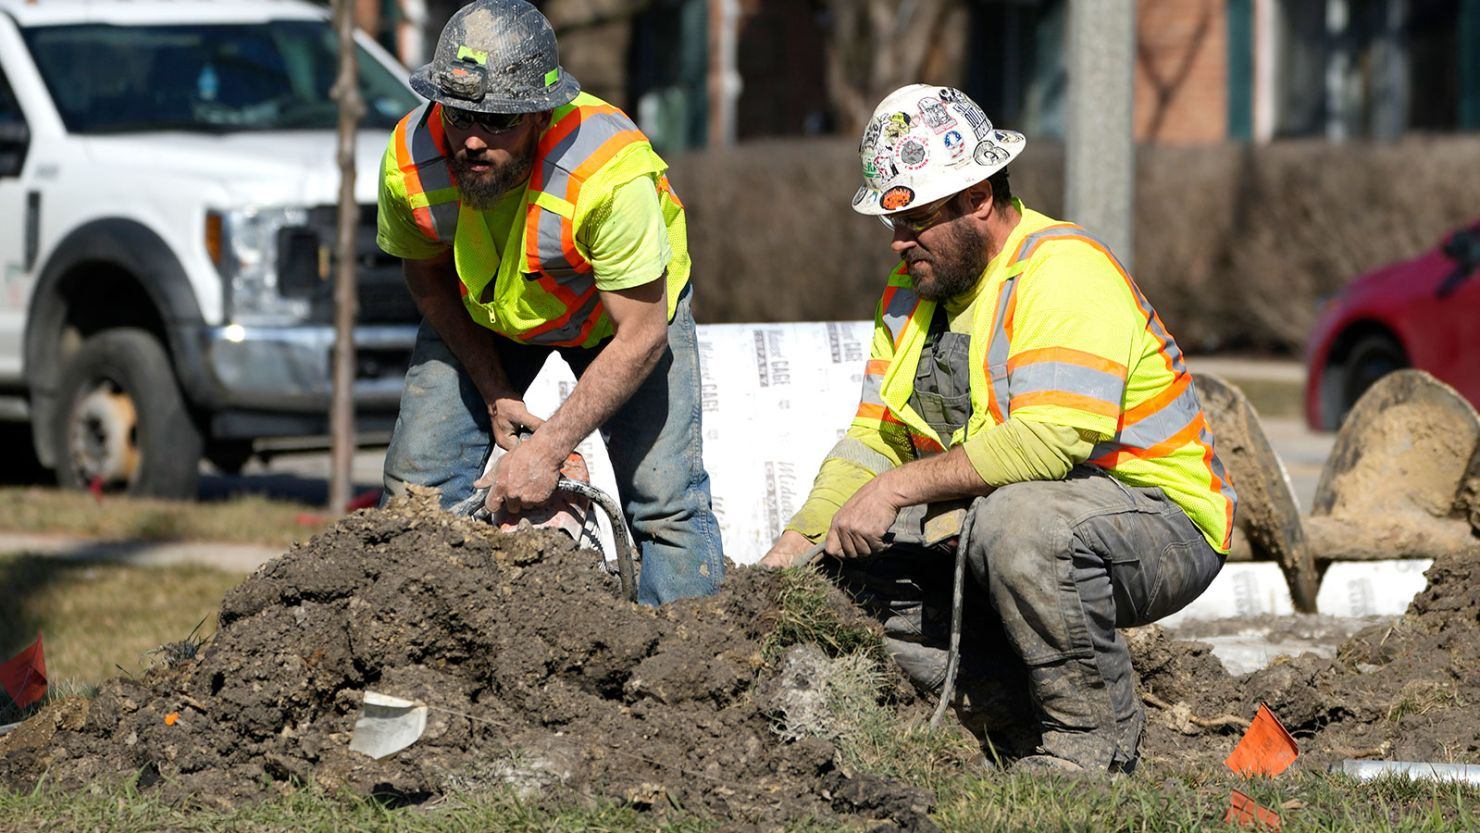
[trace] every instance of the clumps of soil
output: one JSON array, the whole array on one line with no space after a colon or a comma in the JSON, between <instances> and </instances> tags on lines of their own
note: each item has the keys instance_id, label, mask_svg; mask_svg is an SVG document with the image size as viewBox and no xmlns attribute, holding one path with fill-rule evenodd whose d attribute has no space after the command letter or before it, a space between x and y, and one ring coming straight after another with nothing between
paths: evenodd
<instances>
[{"instance_id":1,"label":"clumps of soil","mask_svg":"<svg viewBox=\"0 0 1480 833\"><path fill-rule=\"evenodd\" d=\"M167 798L231 806L311 782L373 796L392 804L414 803L455 789L509 785L536 800L569 803L608 799L662 812L671 806L700 811L738 826L848 814L891 819L883 829L931 829L920 794L889 782L857 781L838 771L834 746L823 738L779 738L775 698L758 693L778 670L763 658L762 643L775 625L779 575L745 568L732 573L720 595L651 609L627 604L593 552L577 550L563 535L538 530L509 534L439 512L431 495L417 493L383 511L358 513L267 565L226 596L218 632L197 655L135 678L112 679L91 701L71 700L55 705L0 741L0 782L25 790L41 778L63 787L132 774ZM348 749L351 734L367 689L428 704L427 731L412 747L378 761ZM841 593L832 590L829 603L849 622L863 621Z\"/></svg>"},{"instance_id":2,"label":"clumps of soil","mask_svg":"<svg viewBox=\"0 0 1480 833\"><path fill-rule=\"evenodd\" d=\"M1207 721L1227 714L1248 719L1261 702L1268 704L1297 740L1305 766L1322 767L1345 758L1480 763L1480 551L1480 546L1437 560L1427 573L1428 585L1399 621L1362 630L1340 648L1334 661L1309 654L1276 662L1249 675L1229 676L1205 644L1173 642L1156 626L1126 632L1143 690L1173 708L1150 708L1142 755L1149 761L1216 763L1229 753L1240 732L1235 728L1205 728L1188 719L1191 715Z\"/></svg>"}]
</instances>

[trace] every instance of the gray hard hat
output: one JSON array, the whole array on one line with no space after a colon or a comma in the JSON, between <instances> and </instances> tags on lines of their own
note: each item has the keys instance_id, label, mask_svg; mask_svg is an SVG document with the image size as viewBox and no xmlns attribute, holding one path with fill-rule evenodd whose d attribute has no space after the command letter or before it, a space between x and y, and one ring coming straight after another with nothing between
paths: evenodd
<instances>
[{"instance_id":1,"label":"gray hard hat","mask_svg":"<svg viewBox=\"0 0 1480 833\"><path fill-rule=\"evenodd\" d=\"M493 113L527 113L548 111L568 103L580 93L580 83L561 68L554 30L539 10L523 0L476 0L459 10L443 28L433 61L411 74L412 89L430 100L461 109Z\"/></svg>"}]
</instances>

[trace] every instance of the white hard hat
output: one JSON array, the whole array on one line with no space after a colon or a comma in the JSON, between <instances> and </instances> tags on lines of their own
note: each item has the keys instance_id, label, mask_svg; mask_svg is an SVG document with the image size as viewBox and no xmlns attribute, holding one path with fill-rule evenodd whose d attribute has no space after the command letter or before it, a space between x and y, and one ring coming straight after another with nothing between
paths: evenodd
<instances>
[{"instance_id":1,"label":"white hard hat","mask_svg":"<svg viewBox=\"0 0 1480 833\"><path fill-rule=\"evenodd\" d=\"M855 212L875 216L897 213L947 197L984 180L1008 165L1025 147L1025 138L1020 132L995 129L980 107L965 94L954 88L915 84L896 89L879 104L865 129L859 149L865 183L851 200Z\"/></svg>"}]
</instances>

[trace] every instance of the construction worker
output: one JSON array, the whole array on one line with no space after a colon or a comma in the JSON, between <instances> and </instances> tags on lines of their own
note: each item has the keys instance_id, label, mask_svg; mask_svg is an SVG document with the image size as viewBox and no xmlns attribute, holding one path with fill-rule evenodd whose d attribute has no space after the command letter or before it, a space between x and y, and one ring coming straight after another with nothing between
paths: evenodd
<instances>
[{"instance_id":1,"label":"construction worker","mask_svg":"<svg viewBox=\"0 0 1480 833\"><path fill-rule=\"evenodd\" d=\"M860 148L865 184L852 200L855 211L883 219L899 259L878 306L874 339L857 414L843 439L826 457L806 502L762 562L785 567L804 559L815 541L841 561L840 579L882 619L892 653L919 686L939 689L946 675L953 555L960 544L969 565L957 713L1024 766L1128 772L1136 765L1144 718L1127 649L1115 628L1146 624L1181 609L1206 588L1224 564L1236 501L1177 344L1113 253L1086 230L1032 211L1011 195L1006 168L1025 146L1023 134L995 128L974 101L955 89L911 84L884 98L865 129Z\"/></svg>"},{"instance_id":2,"label":"construction worker","mask_svg":"<svg viewBox=\"0 0 1480 833\"><path fill-rule=\"evenodd\" d=\"M385 154L379 189L378 243L384 251L402 258L408 286L423 316L384 470L386 494L400 494L408 483L439 487L445 507L488 485L488 508L516 513L550 500L563 462L582 439L598 428L605 433L624 511L642 556L638 600L650 605L714 592L723 578L723 555L701 451L700 382L683 206L665 178L666 165L626 114L589 94L560 65L554 32L546 18L524 0L476 0L458 11L442 31L433 60L411 75L412 88L430 101L399 122ZM551 352L559 352L580 379L548 421L528 411L523 394ZM490 439L507 452L489 476L479 479Z\"/></svg>"}]
</instances>

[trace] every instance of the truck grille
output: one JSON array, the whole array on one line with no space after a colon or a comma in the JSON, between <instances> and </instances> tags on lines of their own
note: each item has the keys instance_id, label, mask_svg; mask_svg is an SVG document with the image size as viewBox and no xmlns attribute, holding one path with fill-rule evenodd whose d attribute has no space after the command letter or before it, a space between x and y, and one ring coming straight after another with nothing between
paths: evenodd
<instances>
[{"instance_id":1,"label":"truck grille","mask_svg":"<svg viewBox=\"0 0 1480 833\"><path fill-rule=\"evenodd\" d=\"M331 324L334 319L333 276L337 264L333 255L336 227L337 208L331 205L310 209L308 227L283 229L280 233L278 250L279 286L285 296L305 298L310 302L310 322ZM362 205L355 236L356 274L358 309L356 321L361 324L416 324L421 316L404 282L399 259L381 251L376 243L376 205Z\"/></svg>"}]
</instances>

